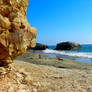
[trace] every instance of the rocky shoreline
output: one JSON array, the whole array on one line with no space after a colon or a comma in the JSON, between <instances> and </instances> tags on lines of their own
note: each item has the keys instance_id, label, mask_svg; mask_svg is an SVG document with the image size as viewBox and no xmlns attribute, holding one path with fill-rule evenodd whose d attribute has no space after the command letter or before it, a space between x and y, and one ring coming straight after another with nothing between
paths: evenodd
<instances>
[{"instance_id":1,"label":"rocky shoreline","mask_svg":"<svg viewBox=\"0 0 92 92\"><path fill-rule=\"evenodd\" d=\"M87 64L75 62L75 61L70 59L56 58L49 58L46 56L41 54L33 53L30 51L26 52L26 51L35 47L36 43L36 39L37 29L33 27L31 27L26 18L26 12L28 4L28 0L0 0L0 92L92 92L92 66L91 64ZM49 47L39 43L36 49L45 49ZM68 50L71 50L71 48L77 47L76 44L71 45L71 43L68 43ZM15 59L16 57L16 61Z\"/></svg>"},{"instance_id":2,"label":"rocky shoreline","mask_svg":"<svg viewBox=\"0 0 92 92\"><path fill-rule=\"evenodd\" d=\"M41 54L35 53L33 53L29 51L23 55L18 57L13 63L6 67L0 67L0 92L92 92L92 65L90 64L86 64L73 61L75 60L67 59L49 58L46 56Z\"/></svg>"}]
</instances>

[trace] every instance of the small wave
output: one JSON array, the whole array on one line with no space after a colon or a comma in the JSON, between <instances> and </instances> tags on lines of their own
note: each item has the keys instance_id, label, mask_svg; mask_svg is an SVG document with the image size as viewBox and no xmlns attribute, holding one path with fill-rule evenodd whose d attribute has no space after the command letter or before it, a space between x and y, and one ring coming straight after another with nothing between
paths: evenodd
<instances>
[{"instance_id":1,"label":"small wave","mask_svg":"<svg viewBox=\"0 0 92 92\"><path fill-rule=\"evenodd\" d=\"M70 51L60 51L48 49L47 49L42 52L44 53L51 54L55 54L68 56L77 57L87 58L91 58L92 60L92 53L86 53L82 52Z\"/></svg>"}]
</instances>

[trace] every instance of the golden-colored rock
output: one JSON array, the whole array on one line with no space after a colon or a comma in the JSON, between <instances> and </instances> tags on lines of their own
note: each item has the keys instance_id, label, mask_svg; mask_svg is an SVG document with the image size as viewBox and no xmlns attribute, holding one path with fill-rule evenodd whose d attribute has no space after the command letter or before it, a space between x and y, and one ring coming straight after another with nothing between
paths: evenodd
<instances>
[{"instance_id":1,"label":"golden-colored rock","mask_svg":"<svg viewBox=\"0 0 92 92\"><path fill-rule=\"evenodd\" d=\"M3 64L11 63L12 60L18 56L26 52L27 48L31 48L35 46L35 42L36 34L37 32L35 28L31 28L27 21L26 16L26 11L28 3L28 0L0 0L0 63L5 63Z\"/></svg>"},{"instance_id":2,"label":"golden-colored rock","mask_svg":"<svg viewBox=\"0 0 92 92\"><path fill-rule=\"evenodd\" d=\"M36 28L31 27L31 32L34 34L32 36L33 38L30 44L30 47L33 47L31 48L35 47L36 43L34 42L36 42L35 37L36 39L37 32Z\"/></svg>"}]
</instances>

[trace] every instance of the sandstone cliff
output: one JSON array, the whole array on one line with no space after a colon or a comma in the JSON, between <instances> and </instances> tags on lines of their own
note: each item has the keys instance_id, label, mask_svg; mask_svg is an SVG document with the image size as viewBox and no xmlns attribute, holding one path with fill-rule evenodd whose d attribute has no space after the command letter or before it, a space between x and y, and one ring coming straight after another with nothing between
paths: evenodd
<instances>
[{"instance_id":1,"label":"sandstone cliff","mask_svg":"<svg viewBox=\"0 0 92 92\"><path fill-rule=\"evenodd\" d=\"M29 47L31 48L35 46L36 28L35 30L35 28L31 28L27 21L26 16L26 11L28 3L28 0L0 0L0 64L4 64L11 63L13 59L22 54L26 52L27 48Z\"/></svg>"}]
</instances>

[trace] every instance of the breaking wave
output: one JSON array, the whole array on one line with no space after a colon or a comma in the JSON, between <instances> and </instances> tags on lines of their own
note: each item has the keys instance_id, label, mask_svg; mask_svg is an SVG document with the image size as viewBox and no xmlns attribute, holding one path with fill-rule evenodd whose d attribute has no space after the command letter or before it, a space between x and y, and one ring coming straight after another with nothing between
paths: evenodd
<instances>
[{"instance_id":1,"label":"breaking wave","mask_svg":"<svg viewBox=\"0 0 92 92\"><path fill-rule=\"evenodd\" d=\"M91 58L92 60L92 52L83 52L71 51L60 51L49 49L47 49L42 52L48 54L63 55L66 56L76 57L87 58Z\"/></svg>"}]
</instances>

